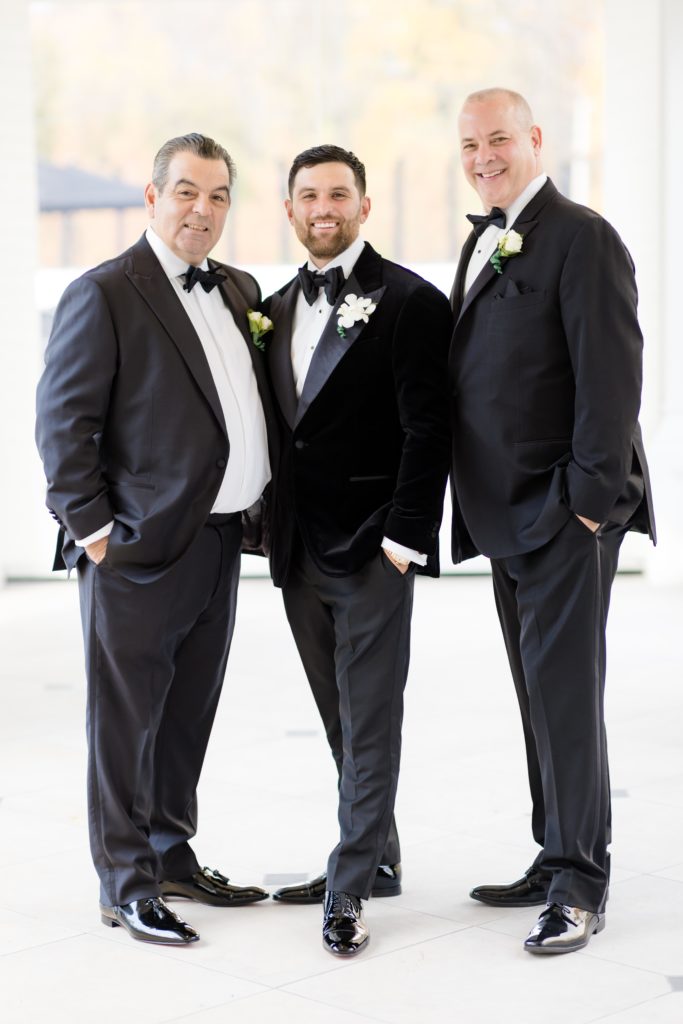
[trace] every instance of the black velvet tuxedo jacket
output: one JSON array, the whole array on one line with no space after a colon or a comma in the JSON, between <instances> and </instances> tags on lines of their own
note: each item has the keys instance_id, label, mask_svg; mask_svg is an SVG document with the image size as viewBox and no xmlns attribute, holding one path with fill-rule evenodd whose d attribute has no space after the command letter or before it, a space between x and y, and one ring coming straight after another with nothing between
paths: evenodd
<instances>
[{"instance_id":1,"label":"black velvet tuxedo jacket","mask_svg":"<svg viewBox=\"0 0 683 1024\"><path fill-rule=\"evenodd\" d=\"M86 273L68 287L57 308L37 397L37 441L48 481L47 504L66 532L62 563L59 553L55 568L73 567L82 551L72 543L114 520L106 558L119 573L135 581L158 579L187 549L209 516L230 456L230 444L218 396L200 340L145 236L126 252ZM260 301L260 288L249 274L226 266L227 280L221 286L222 296L248 346L269 424L270 399L262 355L251 342L246 313Z\"/></svg>"},{"instance_id":2,"label":"black velvet tuxedo jacket","mask_svg":"<svg viewBox=\"0 0 683 1024\"><path fill-rule=\"evenodd\" d=\"M471 234L463 249L451 298L455 323L449 358L452 398L454 511L453 518L453 559L457 562L478 551L494 558L530 552L548 542L573 512L596 521L626 522L635 513L633 528L655 535L648 471L638 423L642 376L642 337L637 320L637 295L632 260L614 229L599 215L562 197L549 179L511 227L523 236L522 252L503 261L501 275L488 263L462 301L463 281L476 238Z\"/></svg>"},{"instance_id":3,"label":"black velvet tuxedo jacket","mask_svg":"<svg viewBox=\"0 0 683 1024\"><path fill-rule=\"evenodd\" d=\"M427 573L438 576L437 546L450 451L448 416L447 354L452 322L448 301L436 288L408 270L382 258L366 243L327 323L313 357L300 399L296 397L291 358L292 321L300 286L296 277L268 300L267 308L275 328L266 353L281 429L279 479L273 507L271 569L276 585L284 585L297 533L320 570L331 576L344 576L356 572L379 551L383 536L430 556ZM378 305L366 324L360 321L339 336L337 308L349 294L372 299Z\"/></svg>"}]
</instances>

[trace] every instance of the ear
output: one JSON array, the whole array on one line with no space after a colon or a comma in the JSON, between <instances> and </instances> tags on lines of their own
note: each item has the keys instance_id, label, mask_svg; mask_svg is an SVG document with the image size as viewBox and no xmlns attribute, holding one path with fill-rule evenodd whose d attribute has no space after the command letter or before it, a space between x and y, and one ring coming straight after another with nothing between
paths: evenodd
<instances>
[{"instance_id":1,"label":"ear","mask_svg":"<svg viewBox=\"0 0 683 1024\"><path fill-rule=\"evenodd\" d=\"M157 196L157 191L155 185L151 182L147 184L144 193L145 205L150 219L153 219L155 214L155 203Z\"/></svg>"},{"instance_id":2,"label":"ear","mask_svg":"<svg viewBox=\"0 0 683 1024\"><path fill-rule=\"evenodd\" d=\"M371 208L371 201L368 196L364 196L361 202L360 223L365 223L369 215Z\"/></svg>"},{"instance_id":3,"label":"ear","mask_svg":"<svg viewBox=\"0 0 683 1024\"><path fill-rule=\"evenodd\" d=\"M291 225L293 223L293 205L291 199L288 198L284 200L284 204L288 219Z\"/></svg>"},{"instance_id":4,"label":"ear","mask_svg":"<svg viewBox=\"0 0 683 1024\"><path fill-rule=\"evenodd\" d=\"M537 155L539 155L542 147L542 133L540 127L533 125L531 129L531 139L532 145Z\"/></svg>"}]
</instances>

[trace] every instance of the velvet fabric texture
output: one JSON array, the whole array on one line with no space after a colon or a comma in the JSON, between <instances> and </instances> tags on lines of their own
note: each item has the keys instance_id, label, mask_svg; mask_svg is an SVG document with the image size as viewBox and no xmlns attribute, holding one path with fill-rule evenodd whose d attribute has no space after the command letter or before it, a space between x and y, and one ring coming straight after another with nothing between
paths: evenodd
<instances>
[{"instance_id":1,"label":"velvet fabric texture","mask_svg":"<svg viewBox=\"0 0 683 1024\"><path fill-rule=\"evenodd\" d=\"M270 298L265 306L274 324L274 335L266 353L281 426L279 485L273 508L271 569L275 583L281 587L287 578L294 541L298 533L318 569L333 577L354 573L378 553L383 536L430 556L426 573L438 576L438 537L450 451L448 415L447 350L453 322L448 302L438 290L410 271L382 258L366 243L327 323L309 369L301 397L297 400L293 379L290 348L293 315L300 286L296 277ZM377 305L367 324L362 321L338 332L338 308L349 294L372 299Z\"/></svg>"}]
</instances>

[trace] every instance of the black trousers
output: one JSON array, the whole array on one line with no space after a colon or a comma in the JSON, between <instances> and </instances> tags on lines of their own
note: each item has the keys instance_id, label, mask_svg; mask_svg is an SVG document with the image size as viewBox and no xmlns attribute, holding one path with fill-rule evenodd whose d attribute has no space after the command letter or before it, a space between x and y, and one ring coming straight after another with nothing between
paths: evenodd
<instances>
[{"instance_id":1,"label":"black trousers","mask_svg":"<svg viewBox=\"0 0 683 1024\"><path fill-rule=\"evenodd\" d=\"M101 901L107 905L120 905L159 893L159 881L189 876L199 867L189 842L197 830L196 790L222 686L234 624L240 559L241 523L238 516L214 517L220 525L206 524L184 556L161 579L141 585L123 577L105 560L97 566L84 557L77 563L88 682L87 730L88 742L88 803L91 852L101 885Z\"/></svg>"},{"instance_id":2,"label":"black trousers","mask_svg":"<svg viewBox=\"0 0 683 1024\"><path fill-rule=\"evenodd\" d=\"M617 569L619 549L628 527L607 523L595 535L573 515L558 534L536 552L492 561L494 593L522 718L532 801L532 830L535 841L542 847L534 865L551 878L549 900L601 912L607 898L611 820L608 759L604 720L605 630L612 583Z\"/></svg>"},{"instance_id":3,"label":"black trousers","mask_svg":"<svg viewBox=\"0 0 683 1024\"><path fill-rule=\"evenodd\" d=\"M403 696L409 664L414 567L403 576L380 551L361 571L339 579L324 575L305 552L299 555L283 591L285 609L326 733L339 772L339 809L340 841L331 854L327 866L328 888L348 892L367 899L379 864L399 862L400 850L393 813L399 773Z\"/></svg>"}]
</instances>

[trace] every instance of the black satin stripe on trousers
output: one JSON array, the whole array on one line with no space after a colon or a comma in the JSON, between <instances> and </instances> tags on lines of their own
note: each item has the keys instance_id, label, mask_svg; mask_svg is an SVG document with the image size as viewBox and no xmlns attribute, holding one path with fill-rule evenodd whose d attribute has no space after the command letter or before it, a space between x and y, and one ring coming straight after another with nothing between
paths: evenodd
<instances>
[{"instance_id":1,"label":"black satin stripe on trousers","mask_svg":"<svg viewBox=\"0 0 683 1024\"><path fill-rule=\"evenodd\" d=\"M379 863L396 863L401 857L393 814L399 772L404 691L409 661L414 569L403 575L379 552L361 571L344 577L329 577L320 572L307 554L298 557L283 594L287 616L340 772L339 806L340 840L330 856L327 867L328 887L368 898Z\"/></svg>"}]
</instances>

